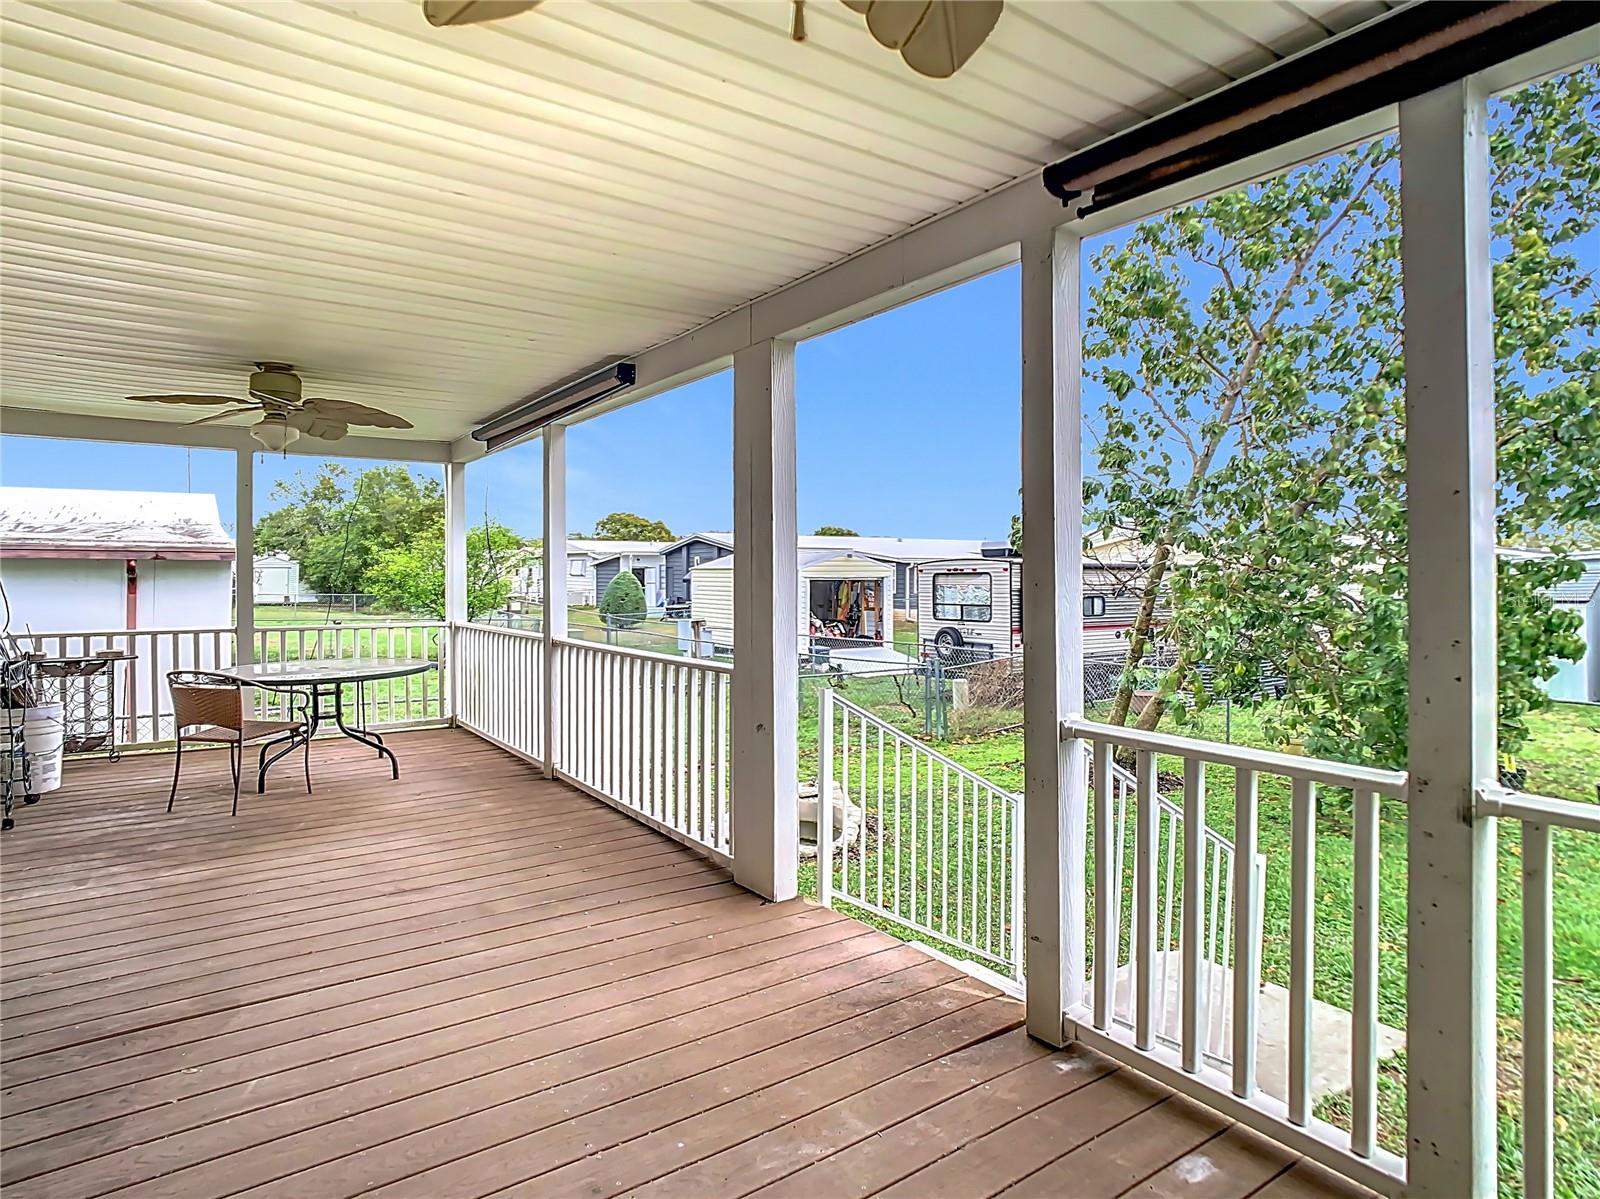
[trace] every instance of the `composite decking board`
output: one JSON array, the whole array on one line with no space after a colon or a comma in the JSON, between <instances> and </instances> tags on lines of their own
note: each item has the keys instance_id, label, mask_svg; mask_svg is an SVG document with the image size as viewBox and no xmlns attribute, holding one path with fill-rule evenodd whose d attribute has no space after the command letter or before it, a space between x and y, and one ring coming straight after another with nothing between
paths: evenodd
<instances>
[{"instance_id":1,"label":"composite decking board","mask_svg":"<svg viewBox=\"0 0 1600 1199\"><path fill-rule=\"evenodd\" d=\"M1295 1153L1239 1125L1233 1125L1221 1134L1142 1182L1128 1193L1138 1199L1245 1199L1295 1163Z\"/></svg>"},{"instance_id":2,"label":"composite decking board","mask_svg":"<svg viewBox=\"0 0 1600 1199\"><path fill-rule=\"evenodd\" d=\"M955 1145L941 1158L875 1193L905 1199L933 1194L951 1194L977 1197L994 1195L1031 1174L1063 1154L1090 1141L1129 1118L1161 1103L1171 1094L1155 1082L1119 1069L971 1140Z\"/></svg>"},{"instance_id":3,"label":"composite decking board","mask_svg":"<svg viewBox=\"0 0 1600 1199\"><path fill-rule=\"evenodd\" d=\"M173 966L208 962L227 954L251 953L298 944L302 936L311 941L332 937L347 945L373 939L372 909L288 925L282 920L268 920L247 929L238 929L213 944L178 938L167 944L147 942L140 953L89 952L64 955L59 971L46 967L18 981L17 996L55 991L85 983L131 976L147 979L151 972ZM411 917L431 924L449 923L460 911L521 897L544 903L593 893L598 883L646 882L699 868L692 856L658 845L625 850L621 861L603 860L594 866L577 865L556 875L503 882L430 900L422 895L384 909L386 925L392 926ZM23 983L36 984L22 991Z\"/></svg>"},{"instance_id":4,"label":"composite decking board","mask_svg":"<svg viewBox=\"0 0 1600 1199\"><path fill-rule=\"evenodd\" d=\"M310 993L301 992L251 1007L240 1018L240 1009L176 1022L168 1022L132 1033L108 1036L24 1057L10 1056L9 1086L181 1046L186 1056L215 1051L225 1041L231 1054L259 1046L467 998L516 983L549 977L592 965L617 963L639 955L652 955L684 941L703 947L706 935L766 921L764 915L744 896L718 900L691 925L672 921L670 914L658 914L657 921L625 933L592 925L549 944L526 941L502 949L492 961L474 953L427 968L400 971Z\"/></svg>"},{"instance_id":5,"label":"composite decking board","mask_svg":"<svg viewBox=\"0 0 1600 1199\"><path fill-rule=\"evenodd\" d=\"M48 1196L58 1185L69 1184L74 1194L96 1194L147 1176L156 1177L189 1162L198 1162L321 1124L453 1083L480 1085L501 1068L558 1053L662 1018L700 1010L707 988L685 988L681 992L641 998L637 1003L579 1015L552 1025L531 1027L494 1039L481 1039L435 1057L411 1057L402 1052L368 1058L362 1069L349 1069L349 1063L312 1063L288 1075L241 1083L182 1102L152 1108L109 1126L91 1127L15 1149L16 1176L31 1176L73 1160L94 1157L77 1168L47 1175L36 1190L25 1183L7 1190ZM749 981L752 986L793 979L803 973L820 972L865 950L860 937L815 951L777 959ZM319 1137L310 1148L314 1154L327 1143Z\"/></svg>"},{"instance_id":6,"label":"composite decking board","mask_svg":"<svg viewBox=\"0 0 1600 1199\"><path fill-rule=\"evenodd\" d=\"M36 1055L94 1042L108 1060L133 1037L158 1029L179 1027L189 1040L202 1035L209 1017L247 1012L257 1022L282 1018L284 1013L350 1001L347 997L369 988L376 995L400 985L424 985L457 976L469 969L485 969L596 943L598 935L612 941L647 930L692 922L730 900L744 902L746 897L730 884L720 884L704 899L685 900L673 895L647 910L607 912L604 922L581 916L562 929L539 919L487 939L474 938L467 944L446 943L431 953L394 954L395 961L372 960L367 969L352 971L348 977L328 977L324 971L278 977L276 987L237 988L191 999L140 1005L128 1011L18 1032L5 1047L6 1058L15 1067Z\"/></svg>"},{"instance_id":7,"label":"composite decking board","mask_svg":"<svg viewBox=\"0 0 1600 1199\"><path fill-rule=\"evenodd\" d=\"M728 882L726 874L708 864L704 869L656 870L651 878L629 873L604 886L551 896L548 891L530 888L523 896L444 909L425 917L376 924L367 935L346 931L274 947L175 962L161 968L83 979L55 979L55 986L7 999L7 1010L28 1013L51 1011L68 1002L85 1004L95 999L118 1005L180 994L201 993L259 977L278 977L284 973L283 960L298 963L298 972L328 961L360 962L418 946L433 946L478 932L512 928L544 916L556 917L601 910L681 893L686 894Z\"/></svg>"},{"instance_id":8,"label":"composite decking board","mask_svg":"<svg viewBox=\"0 0 1600 1199\"><path fill-rule=\"evenodd\" d=\"M934 1059L870 1085L853 1094L675 1170L671 1170L630 1192L641 1199L697 1199L705 1194L744 1195L815 1160L825 1158L903 1122L909 1122L942 1102L975 1091L986 1091L999 1080L1027 1068L1043 1066L1042 1077L1054 1074L1052 1054L1017 1029Z\"/></svg>"},{"instance_id":9,"label":"composite decking board","mask_svg":"<svg viewBox=\"0 0 1600 1199\"><path fill-rule=\"evenodd\" d=\"M58 984L44 989L55 991L82 983L119 978L137 978L147 971L173 966L203 964L214 956L272 950L295 942L293 927L280 920L267 924L242 927L213 946L194 940L159 946L142 953L123 954L87 962L76 961L60 975L34 975L34 979ZM547 902L573 897L598 882L644 882L677 876L697 868L676 856L639 850L640 856L627 862L627 873L613 875L577 867L545 880L544 886L529 886L526 881L496 885L441 899L435 906L421 898L395 909L397 916L423 916L448 911L449 898L459 898L457 909L509 899L536 897ZM379 907L308 922L311 935L344 935L369 931L383 910ZM372 938L350 938L349 943Z\"/></svg>"},{"instance_id":10,"label":"composite decking board","mask_svg":"<svg viewBox=\"0 0 1600 1199\"><path fill-rule=\"evenodd\" d=\"M304 910L307 893L317 896L317 910L325 915L337 905L391 896L397 887L415 891L422 883L440 886L516 874L547 863L566 863L605 855L620 844L659 844L659 838L640 825L637 832L604 828L608 835L562 835L563 845L550 845L550 834L542 831L507 838L504 847L494 852L443 858L436 854L421 855L392 870L372 871L330 883L314 877L290 880L285 886L215 901L198 901L169 908L156 907L101 920L59 923L59 927L20 932L8 937L8 950L25 962L48 961L52 949L61 954L145 943L168 934L223 936L234 924L259 921Z\"/></svg>"},{"instance_id":11,"label":"composite decking board","mask_svg":"<svg viewBox=\"0 0 1600 1199\"><path fill-rule=\"evenodd\" d=\"M1316 1163L1302 1159L1251 1194L1250 1199L1371 1199L1369 1193L1340 1178Z\"/></svg>"},{"instance_id":12,"label":"composite decking board","mask_svg":"<svg viewBox=\"0 0 1600 1199\"><path fill-rule=\"evenodd\" d=\"M441 1055L451 1049L499 1039L519 1030L559 1024L585 1012L715 977L721 972L787 955L786 940L801 948L860 935L846 922L832 922L799 931L777 931L769 938L728 949L707 948L697 957L662 953L662 958L685 958L633 979L628 966L608 974L597 969L575 971L564 978L534 981L431 1010L402 1013L231 1056L213 1056L226 1050L172 1053L95 1067L9 1090L0 1129L7 1145L19 1146L69 1130L113 1119L125 1125L136 1112L154 1109L157 1123L202 1122L223 1104L218 1098L182 1107L176 1103L243 1082L247 1091L238 1101L257 1107L273 1094L299 1095L321 1087L308 1084L307 1075L336 1085L380 1068Z\"/></svg>"},{"instance_id":13,"label":"composite decking board","mask_svg":"<svg viewBox=\"0 0 1600 1199\"><path fill-rule=\"evenodd\" d=\"M750 1011L767 1009L762 1029L731 1027L716 1033L717 1021L735 1019L735 1011L706 1009L581 1042L534 1059L508 1063L498 1058L473 1071L470 1059L457 1062L456 1079L435 1071L395 1072L389 1088L354 1095L358 1111L341 1111L350 1089L327 1094L323 1111L306 1112L292 1127L236 1128L255 1147L160 1179L165 1196L204 1195L223 1182L256 1195L349 1194L402 1178L470 1152L474 1145L493 1145L675 1081L686 1071L710 1069L719 1059L705 1044L714 1039L736 1054L791 1008L805 1007L806 1028L834 1022L851 1009L815 997L820 987L831 985L881 1006L948 981L947 976L902 956L908 951L897 949L866 956L744 997ZM790 1002L810 994L810 1004ZM604 1074L600 1086L588 1081ZM317 1126L318 1116L333 1122Z\"/></svg>"},{"instance_id":14,"label":"composite decking board","mask_svg":"<svg viewBox=\"0 0 1600 1199\"><path fill-rule=\"evenodd\" d=\"M1116 1068L1109 1060L1076 1046L1048 1055L937 1104L931 1109L874 1132L869 1139L829 1151L816 1161L804 1156L785 1164L783 1177L761 1180L759 1188L749 1191L763 1199L811 1199L824 1192L834 1199L863 1199L948 1154L953 1148L981 1136L1022 1115L1107 1075Z\"/></svg>"},{"instance_id":15,"label":"composite decking board","mask_svg":"<svg viewBox=\"0 0 1600 1199\"><path fill-rule=\"evenodd\" d=\"M281 762L264 797L247 781L235 820L225 755L209 751L187 760L176 812L165 814L171 756L130 754L120 763L71 763L65 789L26 809L1 842L5 979L0 991L1 1178L7 1199L264 1196L620 1192L633 1188L656 1195L980 1195L1061 1173L1105 1186L1138 1175L1129 1195L1288 1199L1355 1194L1281 1148L1209 1116L1164 1120L1166 1090L1081 1048L1054 1054L1024 1039L1018 1005L907 945L803 901L767 906L731 884L727 871L467 733L430 729L391 736L403 768L397 783L372 752L334 740L313 745L314 795L305 795L292 761ZM1100 1172L1066 1171L1074 1156Z\"/></svg>"},{"instance_id":16,"label":"composite decking board","mask_svg":"<svg viewBox=\"0 0 1600 1199\"><path fill-rule=\"evenodd\" d=\"M1073 1189L1086 1195L1118 1196L1215 1138L1228 1126L1228 1120L1177 1095L1156 1106L1144 1110L1080 1146L1060 1156L1000 1193L1006 1199L1055 1199Z\"/></svg>"},{"instance_id":17,"label":"composite decking board","mask_svg":"<svg viewBox=\"0 0 1600 1199\"><path fill-rule=\"evenodd\" d=\"M618 1174L649 1171L660 1154L676 1150L678 1137L664 1143L658 1131L682 1120L686 1111L713 1118L721 1107L806 1074L852 1063L900 1061L895 1049L904 1049L904 1067L919 1065L928 1042L941 1042L954 1049L1001 1030L1015 1017L995 1010L1009 1005L977 993L969 984L957 982L926 991L828 1027L781 1041L747 1057L499 1145L372 1191L385 1199L481 1196L527 1185L544 1194L578 1194L595 1185L602 1192L618 1189ZM629 1151L620 1155L606 1152L625 1145Z\"/></svg>"},{"instance_id":18,"label":"composite decking board","mask_svg":"<svg viewBox=\"0 0 1600 1199\"><path fill-rule=\"evenodd\" d=\"M35 1043L28 1038L35 1036L73 1043L77 1031L86 1039L253 1005L288 994L313 994L323 988L412 967L449 962L468 953L485 952L602 923L658 917L670 920L721 897L746 894L725 878L712 874L680 881L678 886L595 911L585 900L575 900L566 905L521 909L518 914L488 917L451 926L448 938L432 934L403 938L404 944L362 956L347 957L337 951L303 957L290 969L270 963L248 970L223 971L212 988L174 982L7 1019L20 1025L16 1033L19 1049Z\"/></svg>"}]
</instances>

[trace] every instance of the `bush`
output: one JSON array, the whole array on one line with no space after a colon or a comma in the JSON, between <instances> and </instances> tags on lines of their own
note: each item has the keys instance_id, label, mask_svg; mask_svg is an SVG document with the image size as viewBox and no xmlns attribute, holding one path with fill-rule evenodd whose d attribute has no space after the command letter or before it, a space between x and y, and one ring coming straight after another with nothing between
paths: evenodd
<instances>
[{"instance_id":1,"label":"bush","mask_svg":"<svg viewBox=\"0 0 1600 1199\"><path fill-rule=\"evenodd\" d=\"M608 626L614 628L634 628L643 621L647 611L646 599L641 584L631 571L621 570L607 586L598 609Z\"/></svg>"}]
</instances>

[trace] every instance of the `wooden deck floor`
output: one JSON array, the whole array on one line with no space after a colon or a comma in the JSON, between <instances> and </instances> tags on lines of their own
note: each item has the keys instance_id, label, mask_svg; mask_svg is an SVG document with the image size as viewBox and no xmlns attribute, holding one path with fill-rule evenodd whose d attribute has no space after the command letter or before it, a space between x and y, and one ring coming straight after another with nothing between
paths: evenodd
<instances>
[{"instance_id":1,"label":"wooden deck floor","mask_svg":"<svg viewBox=\"0 0 1600 1199\"><path fill-rule=\"evenodd\" d=\"M347 742L314 747L316 795L306 796L289 768L230 820L225 760L217 753L190 755L175 814L164 814L170 756L70 766L67 789L22 812L3 842L3 1040L0 1175L7 1199L90 1199L95 1196L479 1196L491 1194L707 1196L1169 1196L1286 1198L1346 1193L1284 1150L1087 1051L1047 1052L1020 1032L1021 1006L880 932L801 901L769 906L733 885L725 871L465 733L440 730L396 736L402 780Z\"/></svg>"}]
</instances>

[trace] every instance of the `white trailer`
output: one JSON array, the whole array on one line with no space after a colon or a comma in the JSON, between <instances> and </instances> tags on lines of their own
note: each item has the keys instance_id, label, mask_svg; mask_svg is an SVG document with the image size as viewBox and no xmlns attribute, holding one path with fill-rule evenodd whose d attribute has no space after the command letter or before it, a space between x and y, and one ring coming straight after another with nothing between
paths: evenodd
<instances>
[{"instance_id":1,"label":"white trailer","mask_svg":"<svg viewBox=\"0 0 1600 1199\"><path fill-rule=\"evenodd\" d=\"M1022 559L1006 550L987 550L983 555L926 562L918 567L918 624L920 649L949 663L1022 655L1024 634L1022 619ZM1126 634L1136 620L1139 602L1137 587L1142 568L1133 562L1126 565L1084 559L1083 622L1086 658L1120 658L1126 648Z\"/></svg>"}]
</instances>

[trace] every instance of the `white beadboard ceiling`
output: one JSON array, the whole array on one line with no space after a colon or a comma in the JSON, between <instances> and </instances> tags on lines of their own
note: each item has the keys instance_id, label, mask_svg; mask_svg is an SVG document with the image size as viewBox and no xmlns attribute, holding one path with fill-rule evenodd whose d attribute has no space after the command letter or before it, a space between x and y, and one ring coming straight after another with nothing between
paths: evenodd
<instances>
[{"instance_id":1,"label":"white beadboard ceiling","mask_svg":"<svg viewBox=\"0 0 1600 1199\"><path fill-rule=\"evenodd\" d=\"M84 415L194 420L195 409L125 403L122 394L172 390L241 393L253 360L295 363L310 393L374 404L408 416L419 438L451 438L529 393L597 361L653 345L1080 148L1384 11L1383 0L1064 2L1010 0L990 40L954 80L923 80L871 40L861 18L834 0L810 0L805 44L790 41L788 0L622 3L557 0L494 26L432 30L415 2L35 3L9 0L0 12L0 403Z\"/></svg>"}]
</instances>

